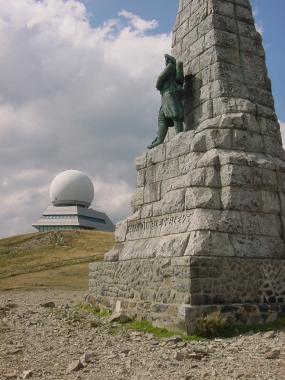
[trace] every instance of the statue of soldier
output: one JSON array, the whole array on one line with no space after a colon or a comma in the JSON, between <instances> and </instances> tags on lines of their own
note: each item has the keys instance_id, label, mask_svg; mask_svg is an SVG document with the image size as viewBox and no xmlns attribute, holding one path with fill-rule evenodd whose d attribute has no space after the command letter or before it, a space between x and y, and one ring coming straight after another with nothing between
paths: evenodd
<instances>
[{"instance_id":1,"label":"statue of soldier","mask_svg":"<svg viewBox=\"0 0 285 380\"><path fill-rule=\"evenodd\" d=\"M161 105L158 117L158 132L156 137L147 149L151 149L163 143L169 127L175 127L176 133L183 132L184 110L182 102L182 98L184 79L183 66L183 62L176 62L175 58L167 54L166 53L165 58L166 67L158 78L156 86L157 90L159 90L161 94Z\"/></svg>"}]
</instances>

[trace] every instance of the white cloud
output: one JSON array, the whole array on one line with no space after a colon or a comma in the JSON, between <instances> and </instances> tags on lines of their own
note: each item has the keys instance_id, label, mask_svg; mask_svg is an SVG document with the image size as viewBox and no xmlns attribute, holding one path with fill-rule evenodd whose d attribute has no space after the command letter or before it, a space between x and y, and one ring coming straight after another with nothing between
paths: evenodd
<instances>
[{"instance_id":1,"label":"white cloud","mask_svg":"<svg viewBox=\"0 0 285 380\"><path fill-rule=\"evenodd\" d=\"M128 208L135 181L134 157L142 152L155 133L159 96L155 89L155 80L163 65L163 55L170 49L170 35L148 33L158 25L154 20L148 21L123 10L116 20L110 20L96 29L90 24L85 6L78 0L14 0L0 3L0 168L1 236L29 231L32 224L48 204L48 186L53 177L64 169L78 169L89 173L94 181L96 193L95 203L115 220L122 218L128 213Z\"/></svg>"},{"instance_id":2,"label":"white cloud","mask_svg":"<svg viewBox=\"0 0 285 380\"><path fill-rule=\"evenodd\" d=\"M263 35L263 30L264 32L263 25L263 24L261 20L258 20L258 16L259 12L258 8L255 7L253 10L253 15L255 19L255 26L258 32L262 35Z\"/></svg>"},{"instance_id":3,"label":"white cloud","mask_svg":"<svg viewBox=\"0 0 285 380\"><path fill-rule=\"evenodd\" d=\"M124 10L119 13L119 17L120 16L124 17L129 20L131 26L132 26L135 33L143 33L147 31L155 28L158 26L158 22L155 20L150 20L150 21L142 19L142 18L132 13L125 10Z\"/></svg>"}]
</instances>

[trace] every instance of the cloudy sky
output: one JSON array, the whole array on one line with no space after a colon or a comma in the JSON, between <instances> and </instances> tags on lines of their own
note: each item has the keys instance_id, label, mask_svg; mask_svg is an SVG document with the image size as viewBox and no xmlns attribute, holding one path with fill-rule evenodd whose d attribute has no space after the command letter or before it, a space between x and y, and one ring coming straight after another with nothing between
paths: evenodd
<instances>
[{"instance_id":1,"label":"cloudy sky","mask_svg":"<svg viewBox=\"0 0 285 380\"><path fill-rule=\"evenodd\" d=\"M175 19L179 0L0 0L0 237L33 231L31 225L38 218L49 203L49 184L55 175L66 169L77 169L88 173L94 182L96 195L94 205L98 210L105 210L114 221L124 218L129 213L129 202L135 186L134 158L143 152L155 133L159 96L154 87L155 80L163 65L163 54L170 50L170 32ZM283 19L285 12L285 0L254 0L256 20L263 34L270 74L272 79L277 111L280 120L285 122L285 85L284 81L285 53L282 47L285 30Z\"/></svg>"}]
</instances>

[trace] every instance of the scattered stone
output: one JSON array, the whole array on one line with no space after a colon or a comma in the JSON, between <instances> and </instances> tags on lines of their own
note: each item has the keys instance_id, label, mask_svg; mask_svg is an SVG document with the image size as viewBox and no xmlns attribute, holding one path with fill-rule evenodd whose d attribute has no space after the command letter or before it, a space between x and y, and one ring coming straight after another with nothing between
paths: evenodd
<instances>
[{"instance_id":1,"label":"scattered stone","mask_svg":"<svg viewBox=\"0 0 285 380\"><path fill-rule=\"evenodd\" d=\"M1 319L0 320L0 331L4 331L9 330L9 326L7 322L7 319L5 318Z\"/></svg>"},{"instance_id":2,"label":"scattered stone","mask_svg":"<svg viewBox=\"0 0 285 380\"><path fill-rule=\"evenodd\" d=\"M51 301L52 302L47 302L40 304L41 307L48 308L55 308L55 303Z\"/></svg>"},{"instance_id":3,"label":"scattered stone","mask_svg":"<svg viewBox=\"0 0 285 380\"><path fill-rule=\"evenodd\" d=\"M111 346L113 345L112 342L110 340L106 340L103 346L105 348L113 347Z\"/></svg>"},{"instance_id":4,"label":"scattered stone","mask_svg":"<svg viewBox=\"0 0 285 380\"><path fill-rule=\"evenodd\" d=\"M183 342L178 342L176 345L177 348L183 348L187 346L187 343L182 341Z\"/></svg>"},{"instance_id":5,"label":"scattered stone","mask_svg":"<svg viewBox=\"0 0 285 380\"><path fill-rule=\"evenodd\" d=\"M281 353L279 349L275 349L271 351L270 351L265 354L265 358L268 359L277 359L279 358Z\"/></svg>"},{"instance_id":6,"label":"scattered stone","mask_svg":"<svg viewBox=\"0 0 285 380\"><path fill-rule=\"evenodd\" d=\"M271 339L275 337L276 336L276 332L274 331L269 331L265 333L264 332L263 337L266 339Z\"/></svg>"},{"instance_id":7,"label":"scattered stone","mask_svg":"<svg viewBox=\"0 0 285 380\"><path fill-rule=\"evenodd\" d=\"M3 307L6 309L13 309L18 307L18 305L16 303L10 302L8 303Z\"/></svg>"},{"instance_id":8,"label":"scattered stone","mask_svg":"<svg viewBox=\"0 0 285 380\"><path fill-rule=\"evenodd\" d=\"M5 319L5 323L9 323L9 332L0 332L0 380L23 380L23 365L33 370L33 375L26 380L49 379L105 379L109 378L131 379L135 372L138 378L145 379L175 379L179 380L212 379L218 380L225 379L258 379L263 380L284 379L284 367L281 359L285 342L285 332L279 331L275 346L275 340L264 339L265 332L249 336L243 335L227 339L191 341L186 343L178 338L160 339L150 334L130 330L120 325L116 327L116 334L109 334L109 328L114 329L108 320L98 321L100 325L98 329L92 330L86 325L68 325L69 317L81 315L76 306L67 311L57 307L56 313L48 312L48 317L45 312L52 309L44 309L40 307L40 303L46 300L47 292L34 292L32 301L30 292L22 293L20 303L17 296L12 300L20 305ZM50 299L54 300L56 305L63 305L66 301L53 291ZM276 349L282 353L274 360L266 360L265 355L271 356L270 352ZM67 376L66 369L74 359L78 359ZM5 305L5 293L0 293L1 302ZM90 320L95 317L91 316L85 318L89 325ZM36 351L40 354L34 356ZM272 357L277 357L275 352ZM38 324L34 325L37 320Z\"/></svg>"},{"instance_id":9,"label":"scattered stone","mask_svg":"<svg viewBox=\"0 0 285 380\"><path fill-rule=\"evenodd\" d=\"M128 356L130 352L130 349L124 349L120 352L126 356Z\"/></svg>"},{"instance_id":10,"label":"scattered stone","mask_svg":"<svg viewBox=\"0 0 285 380\"><path fill-rule=\"evenodd\" d=\"M22 352L22 348L17 348L13 349L7 352L8 355L14 355L19 353Z\"/></svg>"},{"instance_id":11,"label":"scattered stone","mask_svg":"<svg viewBox=\"0 0 285 380\"><path fill-rule=\"evenodd\" d=\"M182 361L185 360L186 356L184 352L180 351L177 351L174 355L174 359L178 361Z\"/></svg>"},{"instance_id":12,"label":"scattered stone","mask_svg":"<svg viewBox=\"0 0 285 380\"><path fill-rule=\"evenodd\" d=\"M91 363L93 360L95 356L94 353L88 352L86 353L85 353L80 357L80 361L83 365L86 364Z\"/></svg>"},{"instance_id":13,"label":"scattered stone","mask_svg":"<svg viewBox=\"0 0 285 380\"><path fill-rule=\"evenodd\" d=\"M131 318L124 313L122 312L118 312L116 313L112 313L114 314L110 317L109 321L112 322L116 322L123 323L121 324L127 323L131 321Z\"/></svg>"},{"instance_id":14,"label":"scattered stone","mask_svg":"<svg viewBox=\"0 0 285 380\"><path fill-rule=\"evenodd\" d=\"M81 361L80 360L76 360L69 364L69 366L67 368L66 372L67 374L78 371L83 368L83 365Z\"/></svg>"},{"instance_id":15,"label":"scattered stone","mask_svg":"<svg viewBox=\"0 0 285 380\"><path fill-rule=\"evenodd\" d=\"M195 353L189 353L188 356L189 359L201 360L204 356L202 354L194 352Z\"/></svg>"},{"instance_id":16,"label":"scattered stone","mask_svg":"<svg viewBox=\"0 0 285 380\"><path fill-rule=\"evenodd\" d=\"M174 337L173 337L166 339L166 342L170 344L178 344L176 343L182 342L182 338L178 336Z\"/></svg>"},{"instance_id":17,"label":"scattered stone","mask_svg":"<svg viewBox=\"0 0 285 380\"><path fill-rule=\"evenodd\" d=\"M99 327L99 323L95 320L91 320L93 321L90 321L90 326L91 328L95 328Z\"/></svg>"},{"instance_id":18,"label":"scattered stone","mask_svg":"<svg viewBox=\"0 0 285 380\"><path fill-rule=\"evenodd\" d=\"M11 372L10 372L3 375L5 380L16 379L18 377L18 373L15 371Z\"/></svg>"},{"instance_id":19,"label":"scattered stone","mask_svg":"<svg viewBox=\"0 0 285 380\"><path fill-rule=\"evenodd\" d=\"M31 378L33 375L33 371L31 370L25 370L24 372L23 370L22 377L24 380L27 379Z\"/></svg>"}]
</instances>

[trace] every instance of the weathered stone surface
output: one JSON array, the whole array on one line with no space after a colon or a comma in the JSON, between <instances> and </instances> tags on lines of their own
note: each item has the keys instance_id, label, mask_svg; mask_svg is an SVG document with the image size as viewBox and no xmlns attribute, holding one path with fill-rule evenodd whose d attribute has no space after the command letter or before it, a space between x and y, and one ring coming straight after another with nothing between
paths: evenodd
<instances>
[{"instance_id":1,"label":"weathered stone surface","mask_svg":"<svg viewBox=\"0 0 285 380\"><path fill-rule=\"evenodd\" d=\"M191 148L194 152L204 152L215 148L226 149L230 149L232 146L232 135L230 130L222 129L210 129L212 130L203 131L195 135L192 141Z\"/></svg>"},{"instance_id":2,"label":"weathered stone surface","mask_svg":"<svg viewBox=\"0 0 285 380\"><path fill-rule=\"evenodd\" d=\"M284 241L278 236L272 237L268 236L240 235L232 235L231 240L236 256L248 258L249 257L265 258L269 257L274 258L280 258L284 257L285 252L284 247Z\"/></svg>"},{"instance_id":3,"label":"weathered stone surface","mask_svg":"<svg viewBox=\"0 0 285 380\"><path fill-rule=\"evenodd\" d=\"M147 155L145 152L144 154L139 157L136 158L135 163L136 169L139 170L145 168L147 163L146 159Z\"/></svg>"},{"instance_id":4,"label":"weathered stone surface","mask_svg":"<svg viewBox=\"0 0 285 380\"><path fill-rule=\"evenodd\" d=\"M177 189L179 190L174 190L166 193L161 201L157 202L153 204L153 215L155 216L160 215L169 214L182 211L185 209L185 189Z\"/></svg>"},{"instance_id":5,"label":"weathered stone surface","mask_svg":"<svg viewBox=\"0 0 285 380\"><path fill-rule=\"evenodd\" d=\"M141 187L144 186L145 180L145 171L146 173L145 169L142 169L138 171L137 176L137 187Z\"/></svg>"},{"instance_id":6,"label":"weathered stone surface","mask_svg":"<svg viewBox=\"0 0 285 380\"><path fill-rule=\"evenodd\" d=\"M158 181L176 177L178 175L179 171L179 162L178 158L174 158L174 159L169 160L162 162L164 163L159 163L156 167L156 181Z\"/></svg>"},{"instance_id":7,"label":"weathered stone surface","mask_svg":"<svg viewBox=\"0 0 285 380\"><path fill-rule=\"evenodd\" d=\"M143 201L141 204L144 202L145 203L149 203L154 202L160 200L161 192L161 186L160 182L154 182L156 183L151 183L146 185L144 188L144 192Z\"/></svg>"},{"instance_id":8,"label":"weathered stone surface","mask_svg":"<svg viewBox=\"0 0 285 380\"><path fill-rule=\"evenodd\" d=\"M95 263L91 265L92 270L90 280L91 290L99 292L104 286L104 292L96 298L99 305L107 300L111 308L115 309L116 300L121 299L122 308L130 315L138 314L154 323L159 318L159 325L175 328L182 328L190 332L193 325L194 316L189 314L202 312L201 305L210 305L216 312L219 304L219 310L225 312L236 310L237 316L241 311L240 317L236 316L238 322L253 323L250 315L255 317L262 321L261 314L266 318L272 317L272 310L276 311L275 318L281 315L282 302L284 302L285 278L280 282L280 273L285 273L285 259L251 259L237 258L231 255L227 257L199 256L186 256L188 257L156 258L145 260L130 260L113 263ZM184 300L188 293L192 296L188 304L184 305ZM241 312L242 303L246 303L248 309ZM143 272L143 276L137 275Z\"/></svg>"},{"instance_id":9,"label":"weathered stone surface","mask_svg":"<svg viewBox=\"0 0 285 380\"><path fill-rule=\"evenodd\" d=\"M206 256L234 256L235 252L231 244L228 233L218 233L210 231L191 231L189 242L186 250L185 255L189 255L193 256L197 255Z\"/></svg>"},{"instance_id":10,"label":"weathered stone surface","mask_svg":"<svg viewBox=\"0 0 285 380\"><path fill-rule=\"evenodd\" d=\"M186 209L202 208L215 209L220 209L221 207L220 191L218 189L214 189L209 187L191 187L189 188L188 188L186 193L185 202Z\"/></svg>"},{"instance_id":11,"label":"weathered stone surface","mask_svg":"<svg viewBox=\"0 0 285 380\"><path fill-rule=\"evenodd\" d=\"M116 224L115 237L115 241L117 242L121 242L125 241L126 237L127 229L128 228L127 221L121 221Z\"/></svg>"},{"instance_id":12,"label":"weathered stone surface","mask_svg":"<svg viewBox=\"0 0 285 380\"><path fill-rule=\"evenodd\" d=\"M187 82L184 95L186 132L175 135L174 127L169 129L165 143L149 151L137 159L137 189L132 202L134 214L117 225L115 246L105 257L105 262L92 264L90 268L90 288L99 304L112 309L118 299L130 315L147 318L158 325L190 331L198 318L208 313L218 312L236 322L256 323L277 318L285 313L285 157L272 95L271 83L268 77L262 40L254 25L251 6L248 0L181 0L173 37L173 53L177 59L183 61Z\"/></svg>"},{"instance_id":13,"label":"weathered stone surface","mask_svg":"<svg viewBox=\"0 0 285 380\"><path fill-rule=\"evenodd\" d=\"M221 192L221 197L222 205L224 209L230 209L244 211L262 211L262 199L260 191L250 190L234 187L224 187Z\"/></svg>"},{"instance_id":14,"label":"weathered stone surface","mask_svg":"<svg viewBox=\"0 0 285 380\"><path fill-rule=\"evenodd\" d=\"M147 152L147 158L146 160L147 166L161 162L165 160L165 145L162 144L152 149Z\"/></svg>"},{"instance_id":15,"label":"weathered stone surface","mask_svg":"<svg viewBox=\"0 0 285 380\"><path fill-rule=\"evenodd\" d=\"M141 204L142 206L144 199L144 188L142 187L138 187L140 188L137 188L131 202L132 207L135 212Z\"/></svg>"},{"instance_id":16,"label":"weathered stone surface","mask_svg":"<svg viewBox=\"0 0 285 380\"><path fill-rule=\"evenodd\" d=\"M183 132L177 135L172 139L170 141L166 146L166 155L168 159L174 158L185 154L190 153L190 147L191 141L194 135L194 131L186 132L186 136Z\"/></svg>"}]
</instances>

